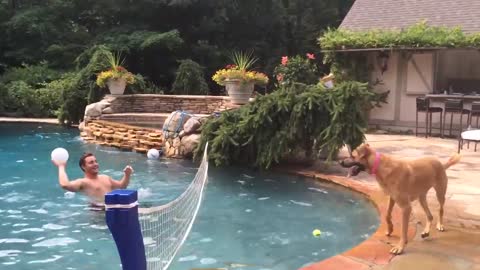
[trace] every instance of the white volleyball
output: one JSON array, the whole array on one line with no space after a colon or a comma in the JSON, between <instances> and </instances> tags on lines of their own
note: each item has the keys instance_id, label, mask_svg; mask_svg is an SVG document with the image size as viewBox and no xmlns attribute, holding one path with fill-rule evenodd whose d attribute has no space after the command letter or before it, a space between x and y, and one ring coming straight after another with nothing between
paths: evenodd
<instances>
[{"instance_id":1,"label":"white volleyball","mask_svg":"<svg viewBox=\"0 0 480 270\"><path fill-rule=\"evenodd\" d=\"M68 152L66 149L62 148L55 148L51 153L51 159L56 161L65 162L68 160L69 156Z\"/></svg>"},{"instance_id":2,"label":"white volleyball","mask_svg":"<svg viewBox=\"0 0 480 270\"><path fill-rule=\"evenodd\" d=\"M156 149L150 149L147 153L148 160L149 159L158 159L160 155L159 151Z\"/></svg>"}]
</instances>

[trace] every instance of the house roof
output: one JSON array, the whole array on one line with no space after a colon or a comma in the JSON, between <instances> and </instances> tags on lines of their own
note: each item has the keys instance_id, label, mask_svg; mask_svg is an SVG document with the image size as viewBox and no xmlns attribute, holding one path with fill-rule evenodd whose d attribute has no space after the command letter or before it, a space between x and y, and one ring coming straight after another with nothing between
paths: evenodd
<instances>
[{"instance_id":1,"label":"house roof","mask_svg":"<svg viewBox=\"0 0 480 270\"><path fill-rule=\"evenodd\" d=\"M450 0L356 0L355 2L340 26L340 29L357 30L380 29L398 29L410 26L422 20L427 20L427 24L433 26L461 27L465 33L480 33L480 0L460 0L456 1Z\"/></svg>"}]
</instances>

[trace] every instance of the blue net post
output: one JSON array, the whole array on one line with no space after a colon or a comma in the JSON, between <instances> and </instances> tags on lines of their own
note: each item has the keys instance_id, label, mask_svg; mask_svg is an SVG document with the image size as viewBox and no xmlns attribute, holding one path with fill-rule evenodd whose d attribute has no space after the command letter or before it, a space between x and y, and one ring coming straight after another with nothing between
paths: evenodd
<instances>
[{"instance_id":1,"label":"blue net post","mask_svg":"<svg viewBox=\"0 0 480 270\"><path fill-rule=\"evenodd\" d=\"M115 190L105 195L106 215L106 222L116 243L121 260L123 270L146 270L146 261L145 250L138 214L138 208L137 191L133 190Z\"/></svg>"}]
</instances>

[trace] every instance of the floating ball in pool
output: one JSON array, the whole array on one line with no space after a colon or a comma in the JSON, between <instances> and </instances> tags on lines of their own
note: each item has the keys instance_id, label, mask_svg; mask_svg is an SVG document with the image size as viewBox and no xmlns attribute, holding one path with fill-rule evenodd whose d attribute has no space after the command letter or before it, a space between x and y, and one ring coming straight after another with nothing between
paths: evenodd
<instances>
[{"instance_id":1,"label":"floating ball in pool","mask_svg":"<svg viewBox=\"0 0 480 270\"><path fill-rule=\"evenodd\" d=\"M51 153L51 159L56 161L65 162L68 160L69 156L68 152L66 149L62 148L55 148Z\"/></svg>"},{"instance_id":2,"label":"floating ball in pool","mask_svg":"<svg viewBox=\"0 0 480 270\"><path fill-rule=\"evenodd\" d=\"M160 155L160 152L156 149L150 149L147 153L148 160L149 159L158 159Z\"/></svg>"},{"instance_id":3,"label":"floating ball in pool","mask_svg":"<svg viewBox=\"0 0 480 270\"><path fill-rule=\"evenodd\" d=\"M319 237L321 235L321 231L318 229L314 229L312 233L314 237Z\"/></svg>"}]
</instances>

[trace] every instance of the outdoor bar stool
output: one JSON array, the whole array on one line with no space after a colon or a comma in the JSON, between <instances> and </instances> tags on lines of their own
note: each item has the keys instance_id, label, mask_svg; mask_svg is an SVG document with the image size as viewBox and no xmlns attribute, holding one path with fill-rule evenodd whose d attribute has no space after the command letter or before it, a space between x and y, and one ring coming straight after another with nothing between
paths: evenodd
<instances>
[{"instance_id":1,"label":"outdoor bar stool","mask_svg":"<svg viewBox=\"0 0 480 270\"><path fill-rule=\"evenodd\" d=\"M452 136L453 116L456 114L460 114L460 131L464 130L463 129L463 115L466 114L467 116L467 123L469 122L470 118L470 110L466 109L463 108L463 100L461 99L446 99L445 104L445 108L443 118L444 116L443 123L444 127L443 128L443 132L445 132L445 128L447 112L451 114L450 121L449 136L451 137ZM442 132L442 136L444 135Z\"/></svg>"},{"instance_id":2,"label":"outdoor bar stool","mask_svg":"<svg viewBox=\"0 0 480 270\"><path fill-rule=\"evenodd\" d=\"M430 107L430 101L428 98L424 97L417 97L416 100L416 125L415 134L417 137L418 133L418 118L419 112L421 112L425 113L425 136L426 138L429 134L431 137L432 127L432 114L435 113L440 113L440 134L442 134L442 119L443 109L439 107Z\"/></svg>"},{"instance_id":3,"label":"outdoor bar stool","mask_svg":"<svg viewBox=\"0 0 480 270\"><path fill-rule=\"evenodd\" d=\"M476 101L477 102L472 102L471 112L470 114L470 118L468 124L468 126L470 126L472 125L473 117L476 117L476 123L475 128L480 128L479 124L480 112L480 102Z\"/></svg>"}]
</instances>

